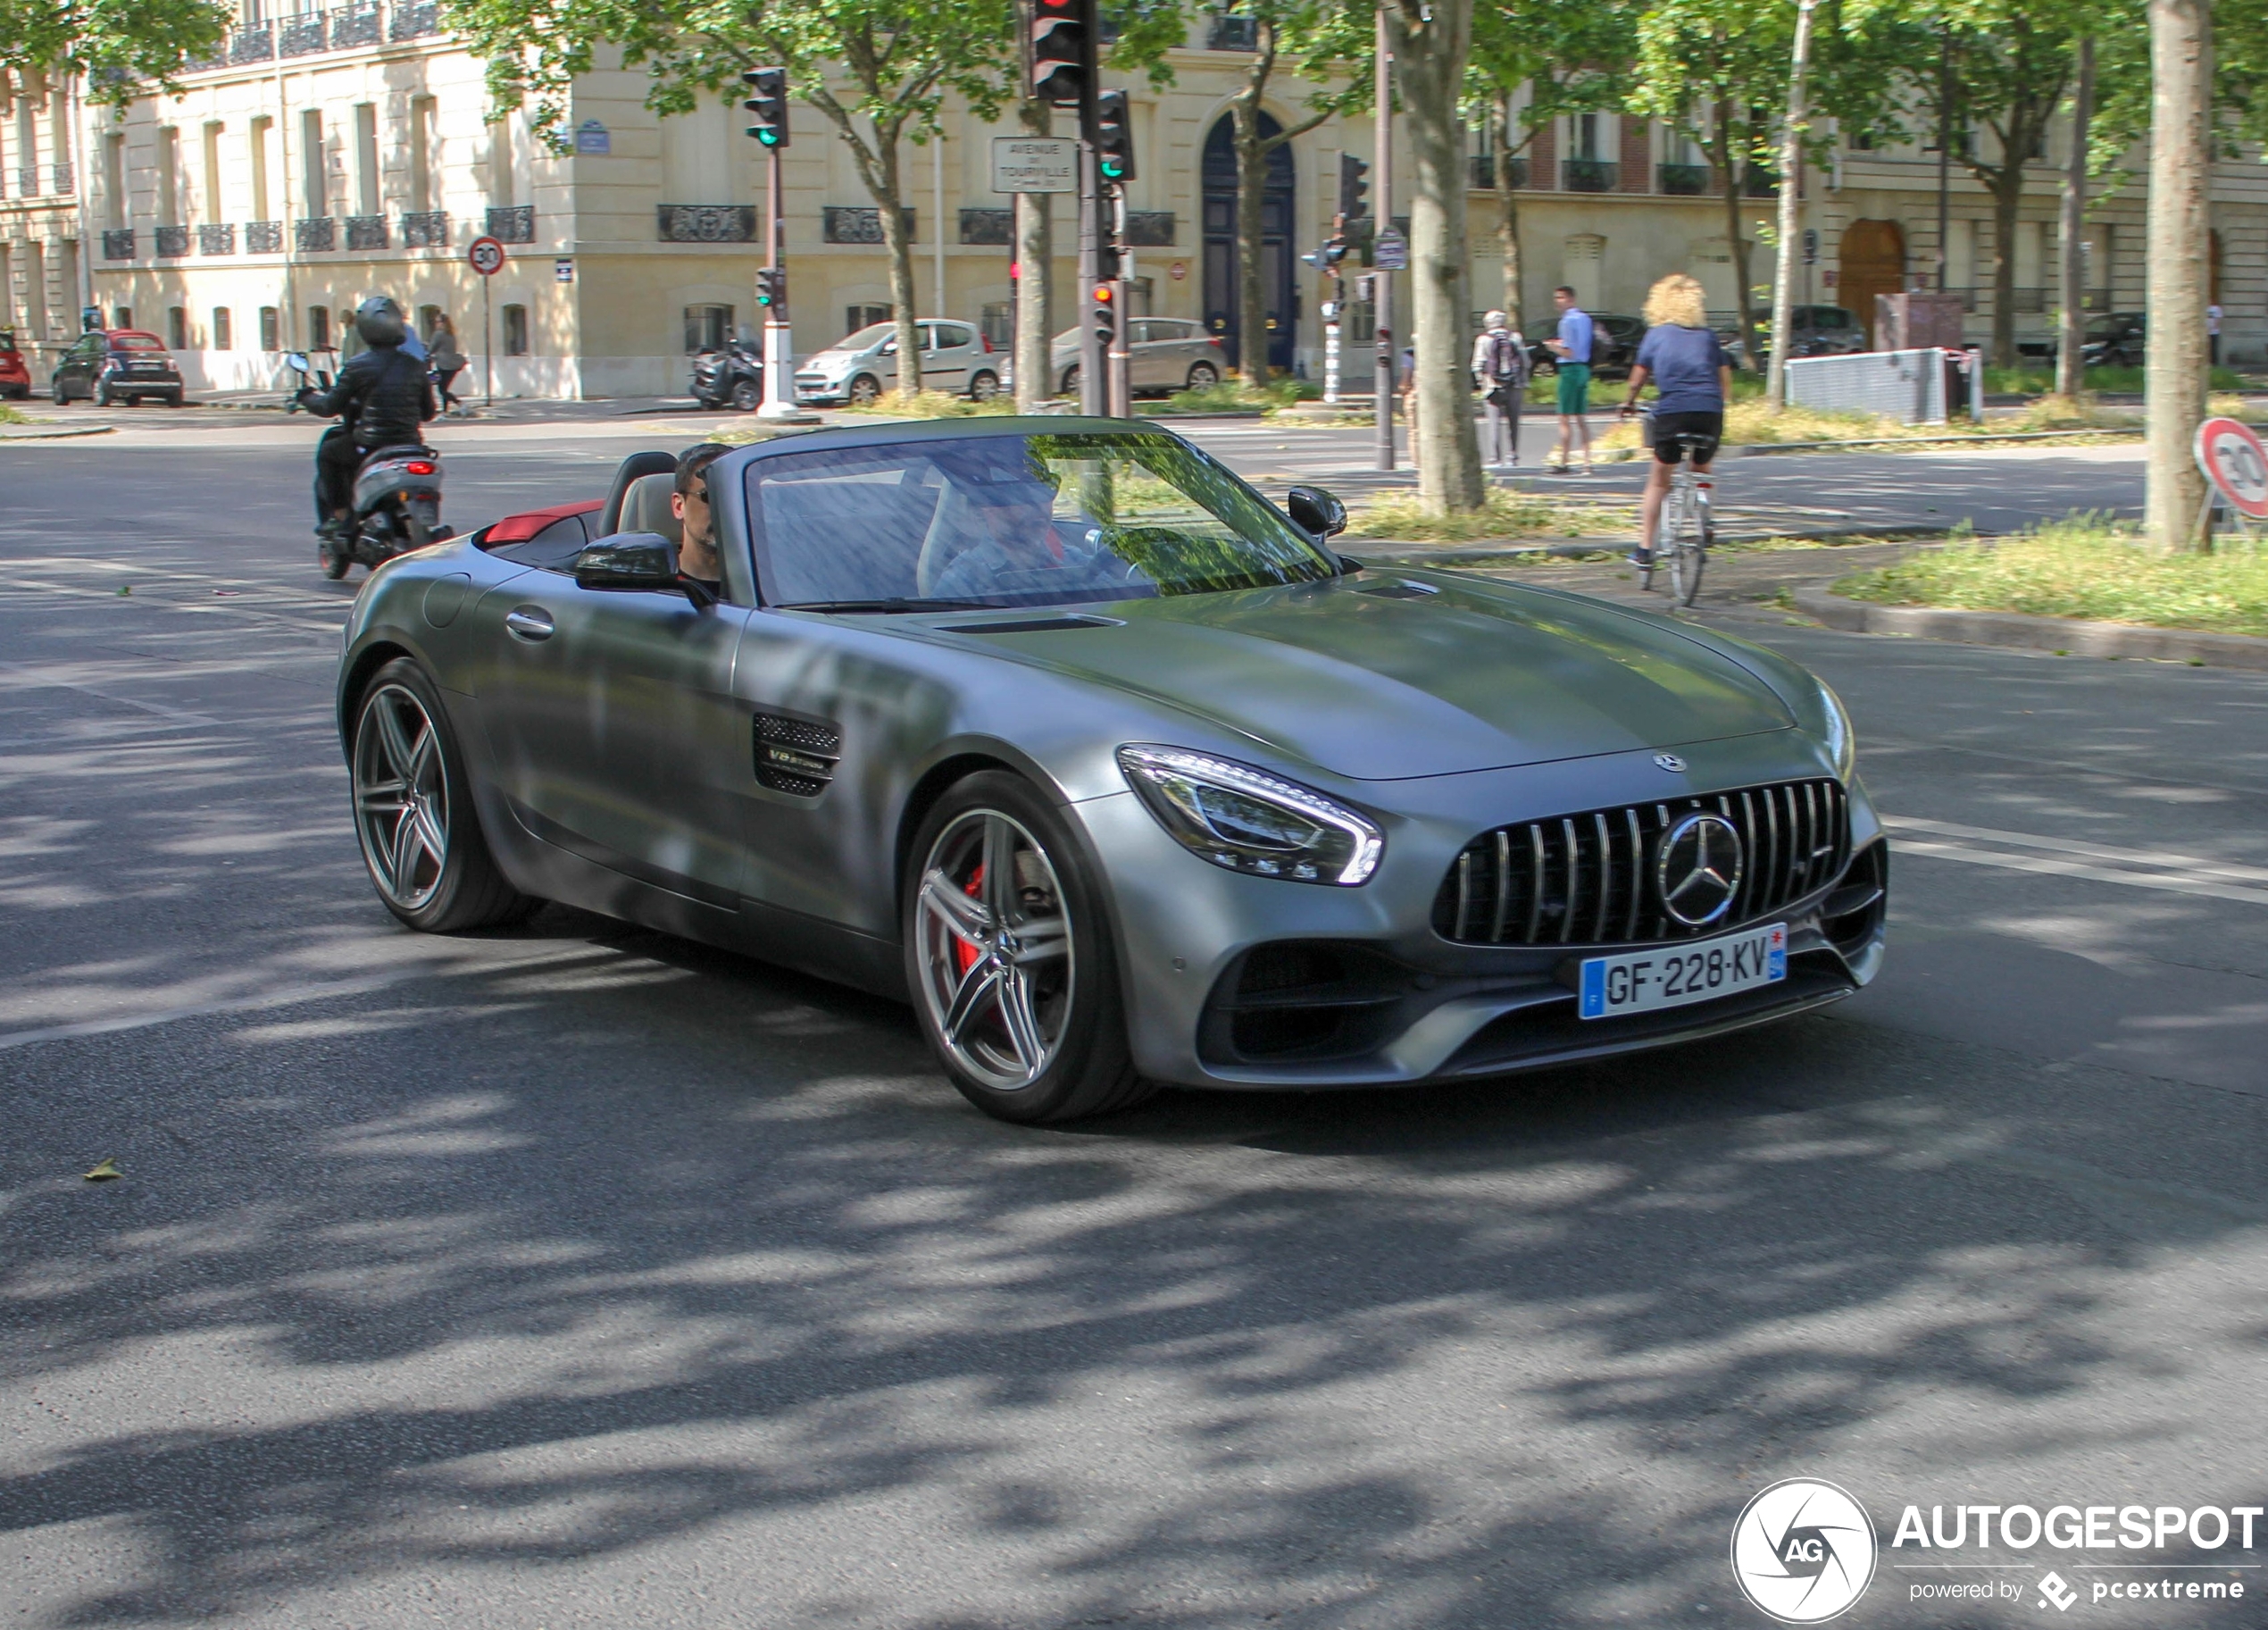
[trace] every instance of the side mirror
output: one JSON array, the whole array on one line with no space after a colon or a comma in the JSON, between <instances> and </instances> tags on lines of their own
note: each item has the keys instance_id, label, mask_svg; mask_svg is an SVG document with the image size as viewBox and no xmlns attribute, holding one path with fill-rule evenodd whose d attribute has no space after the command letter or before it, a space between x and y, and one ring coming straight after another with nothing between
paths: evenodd
<instances>
[{"instance_id":1,"label":"side mirror","mask_svg":"<svg viewBox=\"0 0 2268 1630\"><path fill-rule=\"evenodd\" d=\"M646 532L617 533L588 545L573 559L573 575L578 586L588 589L618 591L656 591L685 594L698 609L705 609L714 599L702 584L680 575L676 547L659 535Z\"/></svg>"},{"instance_id":2,"label":"side mirror","mask_svg":"<svg viewBox=\"0 0 2268 1630\"><path fill-rule=\"evenodd\" d=\"M1330 493L1319 488L1295 486L1288 491L1285 510L1295 523L1318 539L1328 539L1345 531L1349 522L1345 504Z\"/></svg>"},{"instance_id":3,"label":"side mirror","mask_svg":"<svg viewBox=\"0 0 2268 1630\"><path fill-rule=\"evenodd\" d=\"M293 352L286 354L284 360L286 364L297 372L304 375L311 370L308 359L303 353Z\"/></svg>"}]
</instances>

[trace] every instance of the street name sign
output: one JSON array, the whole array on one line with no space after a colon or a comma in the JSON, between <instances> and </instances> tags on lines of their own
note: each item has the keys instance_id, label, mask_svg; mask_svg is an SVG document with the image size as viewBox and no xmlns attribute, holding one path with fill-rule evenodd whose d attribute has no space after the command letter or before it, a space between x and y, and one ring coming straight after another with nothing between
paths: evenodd
<instances>
[{"instance_id":1,"label":"street name sign","mask_svg":"<svg viewBox=\"0 0 2268 1630\"><path fill-rule=\"evenodd\" d=\"M1375 240L1372 259L1375 268L1388 271L1405 271L1410 264L1407 240L1399 232L1389 230L1380 234Z\"/></svg>"},{"instance_id":2,"label":"street name sign","mask_svg":"<svg viewBox=\"0 0 2268 1630\"><path fill-rule=\"evenodd\" d=\"M993 190L997 193L1071 193L1077 190L1077 143L1071 138L996 137L992 140Z\"/></svg>"}]
</instances>

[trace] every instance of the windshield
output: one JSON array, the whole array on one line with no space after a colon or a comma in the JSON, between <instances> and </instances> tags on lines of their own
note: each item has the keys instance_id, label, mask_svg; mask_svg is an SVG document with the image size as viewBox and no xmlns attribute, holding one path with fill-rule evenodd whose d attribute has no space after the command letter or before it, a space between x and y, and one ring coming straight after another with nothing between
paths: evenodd
<instances>
[{"instance_id":1,"label":"windshield","mask_svg":"<svg viewBox=\"0 0 2268 1630\"><path fill-rule=\"evenodd\" d=\"M863 350L882 340L895 332L895 324L888 322L879 322L868 325L838 340L830 349L851 351Z\"/></svg>"},{"instance_id":2,"label":"windshield","mask_svg":"<svg viewBox=\"0 0 2268 1630\"><path fill-rule=\"evenodd\" d=\"M747 508L764 600L770 606L868 604L915 610L926 604L1036 606L1188 594L1314 581L1333 575L1337 564L1228 470L1200 451L1164 433L1106 432L976 437L780 455L746 466Z\"/></svg>"},{"instance_id":3,"label":"windshield","mask_svg":"<svg viewBox=\"0 0 2268 1630\"><path fill-rule=\"evenodd\" d=\"M116 351L163 351L167 347L154 335L139 332L114 332L109 338L110 348Z\"/></svg>"}]
</instances>

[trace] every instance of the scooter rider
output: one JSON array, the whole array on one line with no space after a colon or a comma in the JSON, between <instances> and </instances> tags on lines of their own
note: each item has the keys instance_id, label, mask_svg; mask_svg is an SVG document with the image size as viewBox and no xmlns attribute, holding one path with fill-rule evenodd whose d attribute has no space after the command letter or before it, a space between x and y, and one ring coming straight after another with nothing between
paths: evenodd
<instances>
[{"instance_id":1,"label":"scooter rider","mask_svg":"<svg viewBox=\"0 0 2268 1630\"><path fill-rule=\"evenodd\" d=\"M409 335L401 308L388 297L376 296L363 301L354 313L355 329L368 348L348 361L328 392L304 386L296 397L303 409L319 416L340 416L342 422L327 430L317 446L314 495L319 534L344 535L350 526L353 484L363 457L377 447L422 443L422 425L436 417L436 405L421 347L404 346Z\"/></svg>"}]
</instances>

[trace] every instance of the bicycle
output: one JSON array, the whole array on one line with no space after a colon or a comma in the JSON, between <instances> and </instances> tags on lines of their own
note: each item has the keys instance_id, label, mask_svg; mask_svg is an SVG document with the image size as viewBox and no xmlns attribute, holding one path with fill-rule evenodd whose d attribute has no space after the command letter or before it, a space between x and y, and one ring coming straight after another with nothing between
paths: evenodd
<instances>
[{"instance_id":1,"label":"bicycle","mask_svg":"<svg viewBox=\"0 0 2268 1630\"><path fill-rule=\"evenodd\" d=\"M1655 571L1667 559L1674 603L1688 607L1695 604L1714 535L1711 500L1714 481L1696 468L1696 453L1715 451L1712 439L1681 433L1674 437L1680 456L1672 467L1670 490L1664 495L1653 546L1653 562L1640 566L1640 589L1651 591Z\"/></svg>"}]
</instances>

